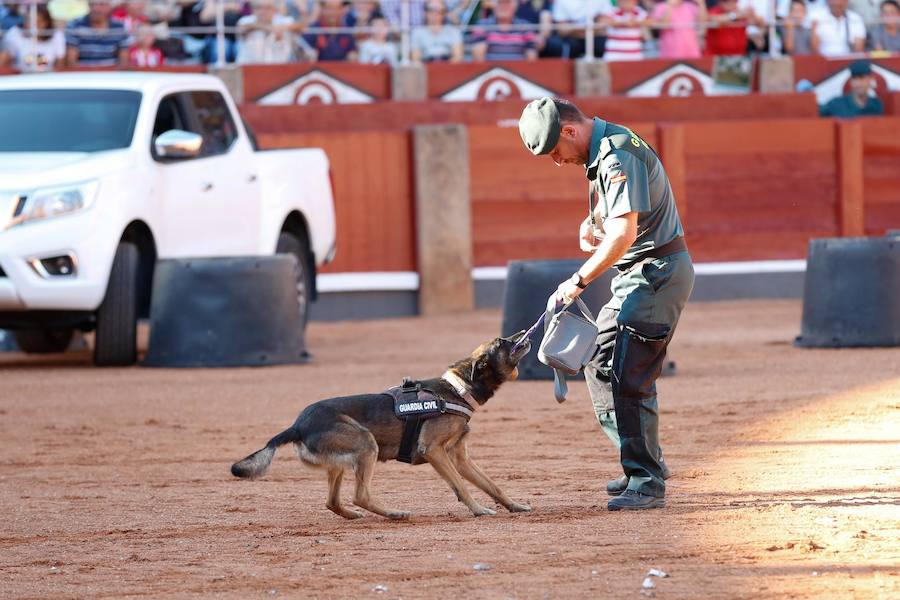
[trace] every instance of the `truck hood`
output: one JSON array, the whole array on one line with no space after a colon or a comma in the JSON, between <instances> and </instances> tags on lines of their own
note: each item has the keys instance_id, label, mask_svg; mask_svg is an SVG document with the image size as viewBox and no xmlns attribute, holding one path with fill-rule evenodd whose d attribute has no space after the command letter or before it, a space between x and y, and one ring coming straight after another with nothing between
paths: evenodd
<instances>
[{"instance_id":1,"label":"truck hood","mask_svg":"<svg viewBox=\"0 0 900 600\"><path fill-rule=\"evenodd\" d=\"M130 149L83 153L62 152L58 153L0 153L0 190L9 191L26 191L38 188L78 182L96 178L131 167L134 161Z\"/></svg>"}]
</instances>

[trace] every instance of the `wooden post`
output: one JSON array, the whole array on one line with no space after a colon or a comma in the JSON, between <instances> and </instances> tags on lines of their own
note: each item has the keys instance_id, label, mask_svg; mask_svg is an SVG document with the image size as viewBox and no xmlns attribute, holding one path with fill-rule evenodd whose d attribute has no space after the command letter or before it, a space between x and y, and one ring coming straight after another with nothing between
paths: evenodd
<instances>
[{"instance_id":1,"label":"wooden post","mask_svg":"<svg viewBox=\"0 0 900 600\"><path fill-rule=\"evenodd\" d=\"M688 209L686 160L685 125L672 123L661 123L658 127L659 150L664 167L672 188L682 223L685 227Z\"/></svg>"},{"instance_id":2,"label":"wooden post","mask_svg":"<svg viewBox=\"0 0 900 600\"><path fill-rule=\"evenodd\" d=\"M473 260L469 168L469 154L467 130L463 125L425 125L414 127L413 133L417 250L417 264L420 277L419 298L419 312L423 315L433 315L474 309L474 287L472 279Z\"/></svg>"},{"instance_id":3,"label":"wooden post","mask_svg":"<svg viewBox=\"0 0 900 600\"><path fill-rule=\"evenodd\" d=\"M850 120L836 120L836 153L838 186L837 203L838 230L841 236L865 236L863 146L862 124L858 121Z\"/></svg>"}]
</instances>

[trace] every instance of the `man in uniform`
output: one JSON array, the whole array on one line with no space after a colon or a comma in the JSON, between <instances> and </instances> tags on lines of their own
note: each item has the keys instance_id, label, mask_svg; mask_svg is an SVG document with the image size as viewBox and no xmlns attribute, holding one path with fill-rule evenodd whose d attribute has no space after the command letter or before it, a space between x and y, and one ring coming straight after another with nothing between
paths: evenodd
<instances>
[{"instance_id":1,"label":"man in uniform","mask_svg":"<svg viewBox=\"0 0 900 600\"><path fill-rule=\"evenodd\" d=\"M850 118L852 117L880 115L884 114L884 108L880 100L870 94L873 88L874 78L870 63L865 60L859 60L852 63L849 68L850 72L850 93L836 97L820 107L820 116Z\"/></svg>"},{"instance_id":2,"label":"man in uniform","mask_svg":"<svg viewBox=\"0 0 900 600\"><path fill-rule=\"evenodd\" d=\"M658 435L658 414L655 381L662 370L666 349L693 286L694 274L672 190L661 162L651 147L627 128L598 118L590 119L571 103L544 97L527 105L518 124L524 144L535 155L549 155L558 166L563 164L584 165L588 181L592 211L580 226L580 247L592 255L571 278L561 283L554 295L558 301L570 302L590 283L613 265L619 272L612 282L613 297L596 318L599 329L598 351L584 371L596 415L603 430L618 447L624 475L608 483L609 510L658 508L664 506L666 469L661 456Z\"/></svg>"}]
</instances>

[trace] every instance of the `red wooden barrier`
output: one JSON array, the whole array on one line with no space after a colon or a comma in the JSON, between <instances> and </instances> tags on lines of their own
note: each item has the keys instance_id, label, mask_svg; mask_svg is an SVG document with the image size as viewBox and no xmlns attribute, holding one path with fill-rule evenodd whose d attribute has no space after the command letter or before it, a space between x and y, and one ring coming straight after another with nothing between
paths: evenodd
<instances>
[{"instance_id":1,"label":"red wooden barrier","mask_svg":"<svg viewBox=\"0 0 900 600\"><path fill-rule=\"evenodd\" d=\"M883 235L887 229L900 229L900 117L875 119L861 119L863 160L865 211L865 232L870 235Z\"/></svg>"},{"instance_id":2,"label":"red wooden barrier","mask_svg":"<svg viewBox=\"0 0 900 600\"><path fill-rule=\"evenodd\" d=\"M400 132L341 132L328 134L319 133L299 134L265 134L259 136L260 145L265 148L304 147L321 147L326 151L330 160L333 177L337 226L337 253L335 261L326 267L325 272L388 271L416 271L415 252L415 233L409 134Z\"/></svg>"},{"instance_id":3,"label":"red wooden barrier","mask_svg":"<svg viewBox=\"0 0 900 600\"><path fill-rule=\"evenodd\" d=\"M437 123L459 123L469 125L494 125L505 120L515 125L525 104L522 100L473 103L432 101L422 102L391 102L351 105L281 106L242 105L241 110L249 124L260 133L288 132L405 129L418 124ZM781 95L753 95L728 97L704 96L688 98L626 98L616 97L577 99L577 104L586 114L599 116L617 122L728 120L733 119L766 119L814 117L819 113L813 94L785 94Z\"/></svg>"}]
</instances>

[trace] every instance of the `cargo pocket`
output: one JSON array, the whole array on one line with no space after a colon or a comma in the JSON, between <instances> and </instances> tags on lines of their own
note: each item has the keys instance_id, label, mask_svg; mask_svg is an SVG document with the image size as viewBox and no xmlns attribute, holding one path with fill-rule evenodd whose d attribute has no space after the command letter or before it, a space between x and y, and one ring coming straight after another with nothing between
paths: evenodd
<instances>
[{"instance_id":1,"label":"cargo pocket","mask_svg":"<svg viewBox=\"0 0 900 600\"><path fill-rule=\"evenodd\" d=\"M619 433L622 438L641 436L640 418L640 407L642 401L655 396L655 381L659 377L665 357L668 340L671 329L668 325L656 323L643 323L636 322L619 325L613 361L612 387Z\"/></svg>"}]
</instances>

